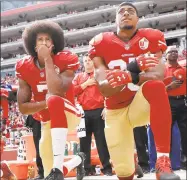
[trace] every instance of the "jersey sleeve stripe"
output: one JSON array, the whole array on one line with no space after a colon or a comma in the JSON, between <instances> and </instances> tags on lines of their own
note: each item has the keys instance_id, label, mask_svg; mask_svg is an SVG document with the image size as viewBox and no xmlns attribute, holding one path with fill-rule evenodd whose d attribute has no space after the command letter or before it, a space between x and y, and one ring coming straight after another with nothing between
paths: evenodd
<instances>
[{"instance_id":1,"label":"jersey sleeve stripe","mask_svg":"<svg viewBox=\"0 0 187 180\"><path fill-rule=\"evenodd\" d=\"M78 61L77 63L71 64L68 65L68 67L76 66L80 64Z\"/></svg>"}]
</instances>

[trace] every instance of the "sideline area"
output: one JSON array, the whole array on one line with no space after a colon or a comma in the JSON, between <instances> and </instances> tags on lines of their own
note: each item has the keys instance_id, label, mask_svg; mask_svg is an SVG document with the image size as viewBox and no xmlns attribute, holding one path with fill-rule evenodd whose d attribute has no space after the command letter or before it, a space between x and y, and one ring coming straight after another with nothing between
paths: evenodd
<instances>
[{"instance_id":1,"label":"sideline area","mask_svg":"<svg viewBox=\"0 0 187 180\"><path fill-rule=\"evenodd\" d=\"M92 176L86 177L82 180L117 180L117 178L114 174L114 176ZM151 174L145 174L144 177L140 178L136 178L136 175L134 179L135 180L155 180L156 178L154 173L149 173ZM179 175L181 179L181 180L185 180L187 179L187 175L185 170L178 170L180 171L175 171L175 173ZM65 178L65 180L76 180L76 178Z\"/></svg>"}]
</instances>

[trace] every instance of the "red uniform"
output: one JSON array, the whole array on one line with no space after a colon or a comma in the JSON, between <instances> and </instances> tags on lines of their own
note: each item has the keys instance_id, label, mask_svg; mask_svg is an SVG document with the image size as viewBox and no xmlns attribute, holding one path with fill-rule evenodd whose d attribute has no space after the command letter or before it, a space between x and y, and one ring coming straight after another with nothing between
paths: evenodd
<instances>
[{"instance_id":1,"label":"red uniform","mask_svg":"<svg viewBox=\"0 0 187 180\"><path fill-rule=\"evenodd\" d=\"M102 33L94 37L90 42L91 47L89 51L91 58L98 56L103 57L105 62L109 69L119 69L124 70L126 69L126 65L136 58L138 56L142 54L149 53L147 52L155 53L159 51L165 51L167 48L163 33L158 30L147 28L139 29L131 40L126 43L121 40L112 32L108 32ZM138 88L130 82L121 92L106 99L106 107L109 109L117 109L128 106L132 101L135 94Z\"/></svg>"},{"instance_id":2,"label":"red uniform","mask_svg":"<svg viewBox=\"0 0 187 180\"><path fill-rule=\"evenodd\" d=\"M35 64L34 62L34 58L29 56L25 58L18 61L16 65L16 74L18 78L22 79L27 82L30 86L33 94L33 100L37 102L45 100L47 92L48 92L47 87L46 81L45 68L40 70ZM79 66L78 56L68 51L63 51L53 56L53 60L56 72L60 73L66 70L77 70ZM37 117L35 116L36 119L41 118L38 120L45 121L50 120L48 109L45 109L37 113ZM65 98L72 102L74 99L73 94L73 90L71 87L66 94L64 98Z\"/></svg>"},{"instance_id":3,"label":"red uniform","mask_svg":"<svg viewBox=\"0 0 187 180\"><path fill-rule=\"evenodd\" d=\"M94 74L92 73L91 72L89 76L88 73L84 72L83 72L81 73L80 73L75 77L73 82L75 90L75 96L77 96L78 103L81 105L82 105L83 110L91 110L101 108L105 107L104 106L104 98L100 92L98 87L95 85L90 86L83 90L81 87L81 83L82 84L89 79L87 78L93 78Z\"/></svg>"},{"instance_id":4,"label":"red uniform","mask_svg":"<svg viewBox=\"0 0 187 180\"><path fill-rule=\"evenodd\" d=\"M164 81L165 85L169 85L173 80L173 73L177 70L185 68L186 67L183 67L178 64L177 66L173 66L168 64L166 64L165 74L165 78ZM181 86L177 88L169 90L168 91L168 95L171 96L175 96L186 95L186 79L187 78L185 77L183 82ZM186 73L185 75L186 76Z\"/></svg>"},{"instance_id":5,"label":"red uniform","mask_svg":"<svg viewBox=\"0 0 187 180\"><path fill-rule=\"evenodd\" d=\"M8 94L9 94L7 89L3 88L1 88L0 93L1 98L0 105L2 107L3 111L3 117L1 118L6 119L8 118L9 105L8 101L7 97L8 99ZM2 98L3 97L5 98Z\"/></svg>"}]
</instances>

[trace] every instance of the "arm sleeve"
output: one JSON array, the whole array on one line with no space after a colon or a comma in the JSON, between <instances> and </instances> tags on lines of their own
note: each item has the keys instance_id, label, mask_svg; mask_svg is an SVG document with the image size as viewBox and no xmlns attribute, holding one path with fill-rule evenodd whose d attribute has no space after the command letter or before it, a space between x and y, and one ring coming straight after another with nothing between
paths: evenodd
<instances>
[{"instance_id":1,"label":"arm sleeve","mask_svg":"<svg viewBox=\"0 0 187 180\"><path fill-rule=\"evenodd\" d=\"M79 61L78 56L76 54L72 53L69 51L62 51L64 52L60 52L58 56L58 64L61 69L69 70L73 70L74 71L78 70L80 64Z\"/></svg>"},{"instance_id":2,"label":"arm sleeve","mask_svg":"<svg viewBox=\"0 0 187 180\"><path fill-rule=\"evenodd\" d=\"M153 52L151 53L155 53L161 50L164 54L165 50L166 52L167 46L164 35L160 30L154 30L154 32L152 34L152 50Z\"/></svg>"},{"instance_id":3,"label":"arm sleeve","mask_svg":"<svg viewBox=\"0 0 187 180\"><path fill-rule=\"evenodd\" d=\"M15 66L16 73L15 71L16 77L18 77L20 79L25 80L24 77L24 70L23 72L24 68L23 66L24 64L24 60L18 60L18 61Z\"/></svg>"},{"instance_id":4,"label":"arm sleeve","mask_svg":"<svg viewBox=\"0 0 187 180\"><path fill-rule=\"evenodd\" d=\"M103 41L103 33L101 33L97 35L91 39L89 43L89 47L88 54L91 59L93 59L93 58L98 56L101 57L102 57L102 53L100 52L100 48L104 42Z\"/></svg>"}]
</instances>

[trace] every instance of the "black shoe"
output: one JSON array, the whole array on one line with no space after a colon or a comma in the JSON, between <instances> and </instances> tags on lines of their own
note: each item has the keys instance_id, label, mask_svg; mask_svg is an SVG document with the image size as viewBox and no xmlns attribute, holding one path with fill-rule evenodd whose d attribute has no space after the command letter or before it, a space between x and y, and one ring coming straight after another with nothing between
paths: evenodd
<instances>
[{"instance_id":1,"label":"black shoe","mask_svg":"<svg viewBox=\"0 0 187 180\"><path fill-rule=\"evenodd\" d=\"M144 175L142 168L141 169L140 165L136 164L135 167L135 173L137 176L137 178L142 178Z\"/></svg>"},{"instance_id":2,"label":"black shoe","mask_svg":"<svg viewBox=\"0 0 187 180\"><path fill-rule=\"evenodd\" d=\"M44 179L44 175L39 175L34 178L31 180L43 180Z\"/></svg>"},{"instance_id":3,"label":"black shoe","mask_svg":"<svg viewBox=\"0 0 187 180\"><path fill-rule=\"evenodd\" d=\"M55 169L52 169L50 173L45 179L46 180L64 180L64 178L63 173L57 168L53 168Z\"/></svg>"},{"instance_id":4,"label":"black shoe","mask_svg":"<svg viewBox=\"0 0 187 180\"><path fill-rule=\"evenodd\" d=\"M85 172L85 176L92 176L94 174L90 171L86 170Z\"/></svg>"},{"instance_id":5,"label":"black shoe","mask_svg":"<svg viewBox=\"0 0 187 180\"><path fill-rule=\"evenodd\" d=\"M156 172L155 168L151 168L150 173L155 173Z\"/></svg>"},{"instance_id":6,"label":"black shoe","mask_svg":"<svg viewBox=\"0 0 187 180\"><path fill-rule=\"evenodd\" d=\"M82 180L83 179L85 175L84 164L85 158L85 154L83 152L79 152L77 155L81 157L82 161L77 167L76 174L77 180Z\"/></svg>"},{"instance_id":7,"label":"black shoe","mask_svg":"<svg viewBox=\"0 0 187 180\"><path fill-rule=\"evenodd\" d=\"M135 169L135 175L137 175L137 178L140 178L144 176L143 171L141 167L138 163L138 160L137 153L134 153L134 157Z\"/></svg>"},{"instance_id":8,"label":"black shoe","mask_svg":"<svg viewBox=\"0 0 187 180\"><path fill-rule=\"evenodd\" d=\"M181 169L183 170L187 170L187 161L185 162L181 162Z\"/></svg>"},{"instance_id":9,"label":"black shoe","mask_svg":"<svg viewBox=\"0 0 187 180\"><path fill-rule=\"evenodd\" d=\"M146 174L150 173L150 169L149 166L141 166L143 173Z\"/></svg>"},{"instance_id":10,"label":"black shoe","mask_svg":"<svg viewBox=\"0 0 187 180\"><path fill-rule=\"evenodd\" d=\"M108 171L104 171L103 174L106 176L112 176L113 175L112 170L110 171L109 169Z\"/></svg>"}]
</instances>

